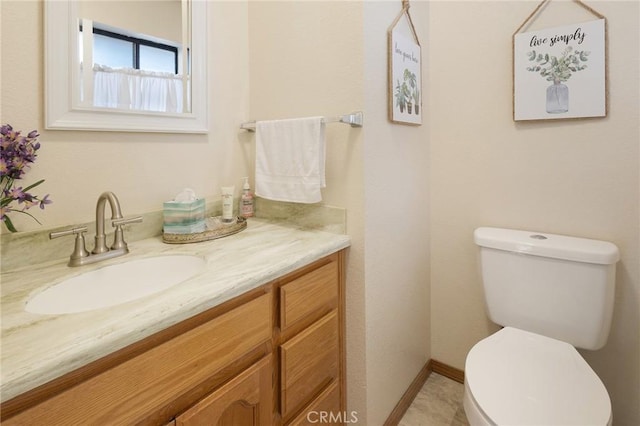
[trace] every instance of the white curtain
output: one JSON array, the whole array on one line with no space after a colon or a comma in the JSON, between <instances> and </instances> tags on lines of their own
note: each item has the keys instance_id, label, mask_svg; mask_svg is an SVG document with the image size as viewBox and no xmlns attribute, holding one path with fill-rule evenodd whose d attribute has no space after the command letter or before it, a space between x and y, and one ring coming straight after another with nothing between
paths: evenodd
<instances>
[{"instance_id":1,"label":"white curtain","mask_svg":"<svg viewBox=\"0 0 640 426\"><path fill-rule=\"evenodd\" d=\"M181 75L163 72L152 72L127 68L115 69L94 63L94 106L121 109L179 113L183 112L183 84Z\"/></svg>"}]
</instances>

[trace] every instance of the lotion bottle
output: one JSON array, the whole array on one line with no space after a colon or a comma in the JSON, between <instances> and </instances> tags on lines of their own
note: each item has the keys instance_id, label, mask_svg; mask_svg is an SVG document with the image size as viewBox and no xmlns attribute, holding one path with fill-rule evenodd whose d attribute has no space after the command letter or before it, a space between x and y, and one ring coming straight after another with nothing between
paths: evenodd
<instances>
[{"instance_id":1,"label":"lotion bottle","mask_svg":"<svg viewBox=\"0 0 640 426\"><path fill-rule=\"evenodd\" d=\"M254 216L254 197L250 190L250 186L248 181L249 177L244 177L244 181L243 190L240 201L240 212L242 217L247 218Z\"/></svg>"},{"instance_id":2,"label":"lotion bottle","mask_svg":"<svg viewBox=\"0 0 640 426\"><path fill-rule=\"evenodd\" d=\"M229 223L234 222L233 212L233 208L234 202L233 203L234 186L227 187L221 187L222 197L222 223Z\"/></svg>"}]
</instances>

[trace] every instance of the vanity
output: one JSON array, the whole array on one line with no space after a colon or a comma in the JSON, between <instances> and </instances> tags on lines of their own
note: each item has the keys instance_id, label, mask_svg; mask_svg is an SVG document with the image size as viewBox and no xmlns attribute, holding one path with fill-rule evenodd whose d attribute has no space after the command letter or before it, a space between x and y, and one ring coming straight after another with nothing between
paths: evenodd
<instances>
[{"instance_id":1,"label":"vanity","mask_svg":"<svg viewBox=\"0 0 640 426\"><path fill-rule=\"evenodd\" d=\"M310 425L309 412L345 412L345 356L344 273L345 251L350 243L349 236L290 227L253 219L246 230L229 238L179 246L163 244L159 237L130 243L131 254L104 263L114 264L138 257L178 254L201 256L208 263L204 271L179 284L148 297L106 308L72 314L42 315L25 312L24 305L33 295L82 268L68 268L62 260L3 273L2 302L2 423L8 425L60 424L249 425Z\"/></svg>"}]
</instances>

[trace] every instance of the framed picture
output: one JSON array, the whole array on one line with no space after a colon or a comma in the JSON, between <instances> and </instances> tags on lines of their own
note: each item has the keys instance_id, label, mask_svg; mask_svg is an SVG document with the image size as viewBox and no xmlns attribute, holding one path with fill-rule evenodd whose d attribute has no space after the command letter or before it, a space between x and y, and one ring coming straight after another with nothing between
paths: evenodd
<instances>
[{"instance_id":1,"label":"framed picture","mask_svg":"<svg viewBox=\"0 0 640 426\"><path fill-rule=\"evenodd\" d=\"M421 65L421 48L408 11L408 2L388 31L388 101L389 121L396 123L414 125L421 125L423 112L422 105ZM403 27L397 24L404 15L410 31L402 31ZM409 37L407 32L412 33Z\"/></svg>"},{"instance_id":2,"label":"framed picture","mask_svg":"<svg viewBox=\"0 0 640 426\"><path fill-rule=\"evenodd\" d=\"M592 117L606 117L606 64L605 39L606 29L605 18L597 20L514 34L513 43L513 74L514 104L513 117L515 121L526 120L543 120Z\"/></svg>"}]
</instances>

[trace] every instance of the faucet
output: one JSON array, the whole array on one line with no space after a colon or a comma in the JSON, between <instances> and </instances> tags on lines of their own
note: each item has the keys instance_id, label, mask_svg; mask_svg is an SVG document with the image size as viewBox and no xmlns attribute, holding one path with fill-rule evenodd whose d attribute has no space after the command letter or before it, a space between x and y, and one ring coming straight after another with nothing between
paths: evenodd
<instances>
[{"instance_id":1,"label":"faucet","mask_svg":"<svg viewBox=\"0 0 640 426\"><path fill-rule=\"evenodd\" d=\"M110 251L105 242L106 237L105 232L104 217L106 201L108 201L110 205L112 214L111 219L115 220L123 218L119 201L113 192L103 192L98 199L96 207L96 226L95 245L92 254L100 254Z\"/></svg>"},{"instance_id":2,"label":"faucet","mask_svg":"<svg viewBox=\"0 0 640 426\"><path fill-rule=\"evenodd\" d=\"M69 235L75 235L75 243L74 250L70 257L69 266L79 266L95 262L120 256L129 252L128 246L124 239L123 230L123 225L142 222L142 217L139 216L127 219L123 218L119 201L114 193L109 191L101 194L96 205L96 232L94 249L89 253L85 247L84 233L88 230L86 226L78 227L67 230L49 233L50 239L56 238ZM109 202L112 214L112 226L116 228L114 235L114 240L111 247L107 247L106 240L104 217L105 209L107 200Z\"/></svg>"}]
</instances>

